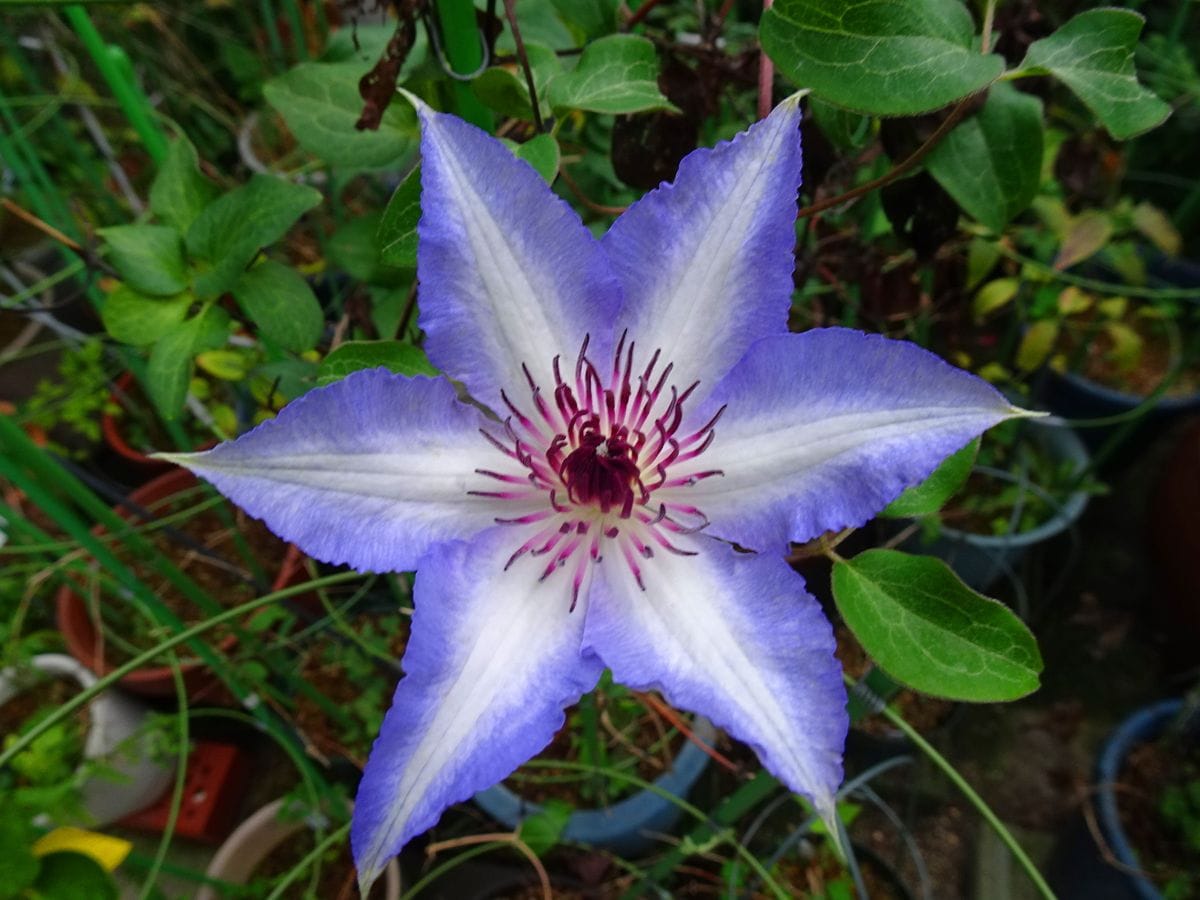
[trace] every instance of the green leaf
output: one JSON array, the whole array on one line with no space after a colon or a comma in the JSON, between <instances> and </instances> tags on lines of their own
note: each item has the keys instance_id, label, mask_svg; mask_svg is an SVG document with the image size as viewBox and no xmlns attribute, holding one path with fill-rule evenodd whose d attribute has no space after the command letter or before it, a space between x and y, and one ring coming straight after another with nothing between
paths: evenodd
<instances>
[{"instance_id":1,"label":"green leaf","mask_svg":"<svg viewBox=\"0 0 1200 900\"><path fill-rule=\"evenodd\" d=\"M1086 210L1070 220L1064 236L1062 245L1053 263L1054 269L1065 270L1087 259L1105 247L1113 236L1114 230L1111 216L1100 210Z\"/></svg>"},{"instance_id":2,"label":"green leaf","mask_svg":"<svg viewBox=\"0 0 1200 900\"><path fill-rule=\"evenodd\" d=\"M263 90L266 99L283 117L292 134L303 148L317 158L333 165L362 169L401 168L414 156L418 145L419 135L415 112L409 103L393 102L385 112L378 130L359 130L354 126L364 105L357 88L365 68L358 62L334 63L307 62L299 65L266 83Z\"/></svg>"},{"instance_id":3,"label":"green leaf","mask_svg":"<svg viewBox=\"0 0 1200 900\"><path fill-rule=\"evenodd\" d=\"M377 240L381 261L389 265L410 268L416 266L417 240L417 227L420 217L420 196L421 192L420 167L413 169L396 190L388 202L379 225Z\"/></svg>"},{"instance_id":4,"label":"green leaf","mask_svg":"<svg viewBox=\"0 0 1200 900\"><path fill-rule=\"evenodd\" d=\"M196 354L222 346L228 338L230 322L229 315L218 307L210 306L198 315L182 323L162 336L152 349L148 361L145 386L150 398L161 416L169 420L177 417L185 402Z\"/></svg>"},{"instance_id":5,"label":"green leaf","mask_svg":"<svg viewBox=\"0 0 1200 900\"><path fill-rule=\"evenodd\" d=\"M381 261L378 237L383 219L383 212L374 211L354 218L341 225L330 237L326 245L328 260L335 268L345 272L354 280L362 283L393 286L410 281L411 267L398 267Z\"/></svg>"},{"instance_id":6,"label":"green leaf","mask_svg":"<svg viewBox=\"0 0 1200 900\"><path fill-rule=\"evenodd\" d=\"M981 320L991 313L1003 308L1017 295L1020 287L1020 280L1016 278L1000 278L989 282L982 286L974 298L973 307L973 312L976 318Z\"/></svg>"},{"instance_id":7,"label":"green leaf","mask_svg":"<svg viewBox=\"0 0 1200 900\"><path fill-rule=\"evenodd\" d=\"M961 488L970 474L978 452L979 442L977 438L944 460L925 481L907 489L881 512L881 516L895 518L913 518L927 515L937 512L949 498Z\"/></svg>"},{"instance_id":8,"label":"green leaf","mask_svg":"<svg viewBox=\"0 0 1200 900\"><path fill-rule=\"evenodd\" d=\"M107 242L109 249L108 257L124 281L140 293L160 296L176 295L188 286L188 274L181 235L174 227L153 225L126 225L99 229L97 233Z\"/></svg>"},{"instance_id":9,"label":"green leaf","mask_svg":"<svg viewBox=\"0 0 1200 900\"><path fill-rule=\"evenodd\" d=\"M1059 326L1057 321L1048 319L1034 322L1026 330L1016 351L1015 362L1017 369L1023 372L1031 372L1040 367L1049 357L1058 338Z\"/></svg>"},{"instance_id":10,"label":"green leaf","mask_svg":"<svg viewBox=\"0 0 1200 900\"><path fill-rule=\"evenodd\" d=\"M25 888L33 884L38 874L40 865L39 861L32 853L31 846L34 835L26 822L19 821L20 813L11 810L8 816L0 816L0 898L21 897Z\"/></svg>"},{"instance_id":11,"label":"green leaf","mask_svg":"<svg viewBox=\"0 0 1200 900\"><path fill-rule=\"evenodd\" d=\"M33 886L34 895L41 900L78 900L85 897L89 900L118 900L118 890L113 879L95 859L82 853L71 851L59 851L47 854L41 858L41 869Z\"/></svg>"},{"instance_id":12,"label":"green leaf","mask_svg":"<svg viewBox=\"0 0 1200 900\"><path fill-rule=\"evenodd\" d=\"M1170 114L1170 107L1138 82L1134 62L1134 50L1144 23L1142 15L1125 9L1105 8L1085 11L1072 18L1051 35L1031 44L1017 74L1051 74L1069 87L1117 140L1124 140L1161 124Z\"/></svg>"},{"instance_id":13,"label":"green leaf","mask_svg":"<svg viewBox=\"0 0 1200 900\"><path fill-rule=\"evenodd\" d=\"M220 197L203 210L187 233L187 247L192 256L211 264L194 281L193 288L199 299L208 299L228 291L261 249L283 237L303 214L321 203L322 195L315 189L266 175L255 175L247 184Z\"/></svg>"},{"instance_id":14,"label":"green leaf","mask_svg":"<svg viewBox=\"0 0 1200 900\"><path fill-rule=\"evenodd\" d=\"M471 82L472 91L483 103L503 116L533 121L532 106L527 83L521 67L494 66L486 70ZM562 65L557 55L550 49L542 45L529 43L526 48L542 115L546 118L550 113L548 94L550 80L562 72Z\"/></svg>"},{"instance_id":15,"label":"green leaf","mask_svg":"<svg viewBox=\"0 0 1200 900\"><path fill-rule=\"evenodd\" d=\"M542 856L554 847L559 841L573 810L570 804L558 799L550 799L539 812L524 819L519 826L519 837L537 856Z\"/></svg>"},{"instance_id":16,"label":"green leaf","mask_svg":"<svg viewBox=\"0 0 1200 900\"><path fill-rule=\"evenodd\" d=\"M927 157L926 168L968 214L995 232L1000 232L1013 217L1028 207L1038 190L1043 152L1043 126L1041 102L1037 98L1020 92L1010 84L998 83L991 88L986 102L977 113L955 127Z\"/></svg>"},{"instance_id":17,"label":"green leaf","mask_svg":"<svg viewBox=\"0 0 1200 900\"><path fill-rule=\"evenodd\" d=\"M799 86L811 89L816 97L847 108L875 115L911 115L937 109L987 86L1002 74L1005 62L999 55L979 53L971 16L959 0L910 0L904 3L871 0L851 4L841 0L778 0L762 17L759 36L765 53Z\"/></svg>"},{"instance_id":18,"label":"green leaf","mask_svg":"<svg viewBox=\"0 0 1200 900\"><path fill-rule=\"evenodd\" d=\"M999 245L995 240L980 238L975 238L969 243L967 265L967 277L964 288L969 291L976 287L993 269L1002 256Z\"/></svg>"},{"instance_id":19,"label":"green leaf","mask_svg":"<svg viewBox=\"0 0 1200 900\"><path fill-rule=\"evenodd\" d=\"M554 136L550 134L540 134L521 144L512 147L514 154L519 158L530 164L547 183L552 183L558 174L560 158L560 151L558 143Z\"/></svg>"},{"instance_id":20,"label":"green leaf","mask_svg":"<svg viewBox=\"0 0 1200 900\"><path fill-rule=\"evenodd\" d=\"M231 349L217 349L203 352L198 354L194 360L200 369L216 378L229 381L243 381L251 370L251 361L247 354Z\"/></svg>"},{"instance_id":21,"label":"green leaf","mask_svg":"<svg viewBox=\"0 0 1200 900\"><path fill-rule=\"evenodd\" d=\"M169 298L157 298L145 296L122 283L106 297L101 313L101 319L109 335L122 343L139 346L153 343L184 320L188 310L194 299L188 291Z\"/></svg>"},{"instance_id":22,"label":"green leaf","mask_svg":"<svg viewBox=\"0 0 1200 900\"><path fill-rule=\"evenodd\" d=\"M553 5L562 20L583 39L579 43L605 36L617 30L617 14L618 4L617 0L552 0Z\"/></svg>"},{"instance_id":23,"label":"green leaf","mask_svg":"<svg viewBox=\"0 0 1200 900\"><path fill-rule=\"evenodd\" d=\"M1141 202L1133 211L1133 226L1163 253L1169 256L1177 256L1182 248L1182 237L1169 217L1160 209L1147 202Z\"/></svg>"},{"instance_id":24,"label":"green leaf","mask_svg":"<svg viewBox=\"0 0 1200 900\"><path fill-rule=\"evenodd\" d=\"M647 39L632 35L613 35L595 41L585 47L576 69L553 78L548 87L550 103L554 109L578 109L601 113L624 114L656 109L678 111L658 89L659 63L654 45Z\"/></svg>"},{"instance_id":25,"label":"green leaf","mask_svg":"<svg viewBox=\"0 0 1200 900\"><path fill-rule=\"evenodd\" d=\"M202 174L199 168L199 159L195 148L185 136L171 142L168 153L153 182L149 194L150 208L157 217L178 230L181 234L185 234L200 213L218 193L217 187Z\"/></svg>"},{"instance_id":26,"label":"green leaf","mask_svg":"<svg viewBox=\"0 0 1200 900\"><path fill-rule=\"evenodd\" d=\"M875 548L833 565L833 591L839 611L868 654L893 678L923 693L962 701L992 702L1016 699L1037 690L1042 661L1033 635L1008 607L971 590L941 560Z\"/></svg>"},{"instance_id":27,"label":"green leaf","mask_svg":"<svg viewBox=\"0 0 1200 900\"><path fill-rule=\"evenodd\" d=\"M364 369L383 367L401 375L438 375L438 371L430 364L422 349L409 344L395 341L354 341L343 343L326 356L318 369L317 384L322 386L339 380L352 372Z\"/></svg>"},{"instance_id":28,"label":"green leaf","mask_svg":"<svg viewBox=\"0 0 1200 900\"><path fill-rule=\"evenodd\" d=\"M824 101L816 97L812 97L809 104L810 114L820 130L836 147L844 151L860 149L873 135L870 118Z\"/></svg>"},{"instance_id":29,"label":"green leaf","mask_svg":"<svg viewBox=\"0 0 1200 900\"><path fill-rule=\"evenodd\" d=\"M255 324L266 341L295 352L312 349L320 338L324 325L324 317L319 303L310 286L301 275L289 267L273 260L267 260L241 276L232 288L233 295L240 307Z\"/></svg>"}]
</instances>

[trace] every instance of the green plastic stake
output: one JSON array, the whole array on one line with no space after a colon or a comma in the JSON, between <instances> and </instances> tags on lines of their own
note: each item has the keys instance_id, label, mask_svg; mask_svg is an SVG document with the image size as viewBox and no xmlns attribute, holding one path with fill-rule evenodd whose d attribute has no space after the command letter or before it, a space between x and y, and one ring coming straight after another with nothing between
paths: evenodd
<instances>
[{"instance_id":1,"label":"green plastic stake","mask_svg":"<svg viewBox=\"0 0 1200 900\"><path fill-rule=\"evenodd\" d=\"M153 108L137 82L129 58L121 47L106 43L90 19L85 7L73 4L64 10L65 16L89 53L132 127L137 133L147 151L157 165L165 160L168 149L167 137L156 121Z\"/></svg>"},{"instance_id":2,"label":"green plastic stake","mask_svg":"<svg viewBox=\"0 0 1200 900\"><path fill-rule=\"evenodd\" d=\"M466 76L478 72L484 61L484 50L476 18L475 8L471 0L435 0L441 28L441 44L447 61L454 74ZM460 117L489 132L494 131L495 123L492 113L474 94L467 81L455 79L452 83L455 110Z\"/></svg>"}]
</instances>

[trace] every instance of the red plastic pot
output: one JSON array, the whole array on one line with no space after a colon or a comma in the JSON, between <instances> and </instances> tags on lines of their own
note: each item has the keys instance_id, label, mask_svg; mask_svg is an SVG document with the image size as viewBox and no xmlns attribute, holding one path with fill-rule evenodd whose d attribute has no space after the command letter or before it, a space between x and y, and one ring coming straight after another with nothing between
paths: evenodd
<instances>
[{"instance_id":1,"label":"red plastic pot","mask_svg":"<svg viewBox=\"0 0 1200 900\"><path fill-rule=\"evenodd\" d=\"M85 600L71 584L63 584L56 597L57 623L70 653L93 672L102 676L114 670L104 654L104 643L96 622ZM130 502L146 508L197 484L195 476L183 469L177 468L152 480L130 494ZM174 697L176 693L171 667L161 666L137 669L121 678L119 684L130 692L149 697ZM188 700L211 702L228 699L217 675L197 661L181 664L181 672ZM271 586L273 591L301 583L308 577L303 564L304 555L290 543ZM223 655L231 652L237 645L237 636L227 635L216 647ZM316 605L316 598L300 596L292 600L302 607ZM132 519L134 514L123 506L114 510L124 519ZM92 533L101 534L106 530L97 526Z\"/></svg>"}]
</instances>

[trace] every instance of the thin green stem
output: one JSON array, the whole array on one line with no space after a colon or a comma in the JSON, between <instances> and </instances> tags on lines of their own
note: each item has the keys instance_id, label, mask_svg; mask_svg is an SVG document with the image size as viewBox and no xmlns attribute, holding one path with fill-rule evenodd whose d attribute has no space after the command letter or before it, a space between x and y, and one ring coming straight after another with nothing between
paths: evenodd
<instances>
[{"instance_id":1,"label":"thin green stem","mask_svg":"<svg viewBox=\"0 0 1200 900\"><path fill-rule=\"evenodd\" d=\"M1058 270L1038 260L1006 247L1001 242L996 245L1001 254L1014 261L1018 262L1051 279L1101 293L1144 299L1200 299L1200 288L1151 288L1121 283L1112 283L1076 275Z\"/></svg>"},{"instance_id":2,"label":"thin green stem","mask_svg":"<svg viewBox=\"0 0 1200 900\"><path fill-rule=\"evenodd\" d=\"M349 834L350 824L346 823L331 833L322 840L288 872L281 877L265 900L275 900L283 896L283 892L311 866L320 859L323 854L338 841L343 839Z\"/></svg>"},{"instance_id":3,"label":"thin green stem","mask_svg":"<svg viewBox=\"0 0 1200 900\"><path fill-rule=\"evenodd\" d=\"M189 726L186 691L177 655L172 652L168 656L178 705L178 749L175 778L165 828L154 857L139 892L139 900L147 900L156 890L156 881L170 848L182 803L189 749Z\"/></svg>"},{"instance_id":4,"label":"thin green stem","mask_svg":"<svg viewBox=\"0 0 1200 900\"><path fill-rule=\"evenodd\" d=\"M1036 867L1005 825L999 819L984 800L945 758L891 707L885 707L881 713L898 729L942 771L975 808L1009 850L1043 897L1049 900L1055 900L1055 895ZM843 675L847 685L853 688L855 681L849 675Z\"/></svg>"}]
</instances>

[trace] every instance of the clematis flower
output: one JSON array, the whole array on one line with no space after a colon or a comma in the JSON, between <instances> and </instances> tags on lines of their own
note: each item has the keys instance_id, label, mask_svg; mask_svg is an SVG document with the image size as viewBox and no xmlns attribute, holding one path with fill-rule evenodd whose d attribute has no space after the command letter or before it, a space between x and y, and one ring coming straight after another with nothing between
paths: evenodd
<instances>
[{"instance_id":1,"label":"clematis flower","mask_svg":"<svg viewBox=\"0 0 1200 900\"><path fill-rule=\"evenodd\" d=\"M848 721L831 626L782 556L789 543L862 523L978 433L1019 411L985 383L913 345L839 328L788 334L797 192L801 173L798 100L792 98L736 139L684 158L675 181L644 196L598 241L534 171L491 137L458 119L422 107L422 215L419 230L420 321L429 358L451 380L364 370L302 397L250 433L206 452L172 456L315 558L371 571L417 570L412 628L399 686L368 761L355 808L351 838L362 884L369 885L408 839L432 826L447 807L497 782L544 748L564 722L564 709L595 685L604 667L633 689L659 689L674 705L706 716L755 749L765 767L831 819Z\"/></svg>"}]
</instances>

